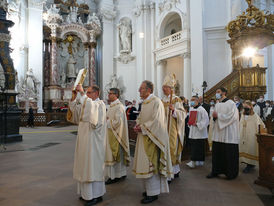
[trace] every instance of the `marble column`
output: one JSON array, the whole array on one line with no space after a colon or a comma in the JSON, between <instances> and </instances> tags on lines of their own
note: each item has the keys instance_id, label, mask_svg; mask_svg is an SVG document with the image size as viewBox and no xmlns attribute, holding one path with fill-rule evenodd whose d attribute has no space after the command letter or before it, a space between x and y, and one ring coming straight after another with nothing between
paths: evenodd
<instances>
[{"instance_id":1,"label":"marble column","mask_svg":"<svg viewBox=\"0 0 274 206\"><path fill-rule=\"evenodd\" d=\"M90 44L89 51L89 84L90 86L96 84L96 60L95 62L96 58L96 43L94 42Z\"/></svg>"},{"instance_id":2,"label":"marble column","mask_svg":"<svg viewBox=\"0 0 274 206\"><path fill-rule=\"evenodd\" d=\"M274 45L271 45L267 47L267 60L266 65L267 63L267 69L266 74L267 72L267 98L271 100L273 100L274 98L274 57L273 59L274 53Z\"/></svg>"},{"instance_id":3,"label":"marble column","mask_svg":"<svg viewBox=\"0 0 274 206\"><path fill-rule=\"evenodd\" d=\"M204 45L203 37L204 33L203 28L203 0L197 0L193 1L191 0L190 3L190 17L191 43L191 57L192 55L191 62L191 73L196 75L191 75L191 79L193 86L193 88L198 91L198 89L200 89L202 84L204 80L204 52L203 43ZM200 95L202 95L201 89L198 93Z\"/></svg>"},{"instance_id":4,"label":"marble column","mask_svg":"<svg viewBox=\"0 0 274 206\"><path fill-rule=\"evenodd\" d=\"M44 43L44 83L43 81L44 85L45 86L49 86L50 82L50 47L51 49L50 42L47 40L45 40Z\"/></svg>"},{"instance_id":5,"label":"marble column","mask_svg":"<svg viewBox=\"0 0 274 206\"><path fill-rule=\"evenodd\" d=\"M51 56L50 60L51 61L50 78L50 85L53 86L57 86L58 84L59 76L58 72L57 55L57 44L56 37L52 37L51 40Z\"/></svg>"},{"instance_id":6,"label":"marble column","mask_svg":"<svg viewBox=\"0 0 274 206\"><path fill-rule=\"evenodd\" d=\"M40 83L37 88L38 92L38 100L37 104L38 110L39 113L43 113L42 99L43 95L43 89L42 91L43 83L43 29L43 20L42 16L43 12L43 1L32 0L28 0L28 46L29 50L28 59L28 68L32 68L33 69L33 73L34 75Z\"/></svg>"},{"instance_id":7,"label":"marble column","mask_svg":"<svg viewBox=\"0 0 274 206\"><path fill-rule=\"evenodd\" d=\"M155 3L153 2L151 2L149 6L150 10L150 22L151 24L150 29L151 27L150 32L151 52L151 79L153 83L156 79L155 72L156 68L155 63L155 53L153 52L155 48L155 17Z\"/></svg>"},{"instance_id":8,"label":"marble column","mask_svg":"<svg viewBox=\"0 0 274 206\"><path fill-rule=\"evenodd\" d=\"M101 84L100 86L103 90L108 83L109 80L111 76L114 72L114 40L115 40L113 36L114 30L114 19L116 16L116 12L114 8L113 0L103 0L100 4L100 8L98 8L100 15L101 13L102 21L102 28L103 32L101 37L103 42L102 47L102 55L103 59L102 66L102 70L101 74L105 74L100 76L100 81L101 79Z\"/></svg>"},{"instance_id":9,"label":"marble column","mask_svg":"<svg viewBox=\"0 0 274 206\"><path fill-rule=\"evenodd\" d=\"M157 69L156 70L156 76L157 76L155 93L157 96L161 98L163 96L162 93L162 85L164 77L164 70L166 66L166 64L167 62L163 60L159 60L161 61L157 61L156 64Z\"/></svg>"},{"instance_id":10,"label":"marble column","mask_svg":"<svg viewBox=\"0 0 274 206\"><path fill-rule=\"evenodd\" d=\"M187 97L185 98L190 99L192 94L191 93L191 64L190 53L187 52L182 55L183 61L184 81L183 93L184 97Z\"/></svg>"}]
</instances>

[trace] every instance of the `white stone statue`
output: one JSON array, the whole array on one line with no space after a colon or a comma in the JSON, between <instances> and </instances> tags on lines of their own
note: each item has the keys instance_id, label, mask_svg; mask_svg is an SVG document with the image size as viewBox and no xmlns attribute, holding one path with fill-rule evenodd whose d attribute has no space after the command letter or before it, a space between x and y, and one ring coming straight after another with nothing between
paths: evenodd
<instances>
[{"instance_id":1,"label":"white stone statue","mask_svg":"<svg viewBox=\"0 0 274 206\"><path fill-rule=\"evenodd\" d=\"M52 4L50 8L50 9L47 10L48 15L58 15L60 10L60 9L56 7L56 4Z\"/></svg>"},{"instance_id":2,"label":"white stone statue","mask_svg":"<svg viewBox=\"0 0 274 206\"><path fill-rule=\"evenodd\" d=\"M126 88L125 87L123 83L123 81L122 77L120 77L118 78L116 74L113 74L110 79L110 81L105 87L105 95L107 99L107 95L110 88L118 88L120 91L120 98L118 99L123 100L124 100L124 93Z\"/></svg>"},{"instance_id":3,"label":"white stone statue","mask_svg":"<svg viewBox=\"0 0 274 206\"><path fill-rule=\"evenodd\" d=\"M131 44L132 32L131 25L130 21L126 21L126 19L122 19L118 25L119 34L120 44L120 53L130 53L131 51Z\"/></svg>"},{"instance_id":4,"label":"white stone statue","mask_svg":"<svg viewBox=\"0 0 274 206\"><path fill-rule=\"evenodd\" d=\"M74 55L70 55L70 56L67 63L67 77L70 78L76 78L75 70L75 66L76 62L73 56Z\"/></svg>"},{"instance_id":5,"label":"white stone statue","mask_svg":"<svg viewBox=\"0 0 274 206\"><path fill-rule=\"evenodd\" d=\"M77 23L77 17L78 7L70 7L70 11L69 16L71 23Z\"/></svg>"},{"instance_id":6,"label":"white stone statue","mask_svg":"<svg viewBox=\"0 0 274 206\"><path fill-rule=\"evenodd\" d=\"M83 22L80 16L78 18L78 23L82 25L83 25Z\"/></svg>"},{"instance_id":7,"label":"white stone statue","mask_svg":"<svg viewBox=\"0 0 274 206\"><path fill-rule=\"evenodd\" d=\"M88 17L87 24L95 24L99 26L100 26L100 21L98 17L97 17L95 13L94 12L91 16L89 13Z\"/></svg>"},{"instance_id":8,"label":"white stone statue","mask_svg":"<svg viewBox=\"0 0 274 206\"><path fill-rule=\"evenodd\" d=\"M32 91L35 92L36 88L35 87L35 78L32 70L31 68L27 71L26 76L25 84L27 88L28 89Z\"/></svg>"}]
</instances>

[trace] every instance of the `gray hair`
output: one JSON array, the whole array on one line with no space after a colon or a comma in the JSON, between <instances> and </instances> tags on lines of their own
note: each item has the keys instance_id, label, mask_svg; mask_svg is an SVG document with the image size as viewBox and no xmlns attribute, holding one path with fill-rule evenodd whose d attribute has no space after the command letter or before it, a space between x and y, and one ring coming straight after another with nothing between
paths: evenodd
<instances>
[{"instance_id":1,"label":"gray hair","mask_svg":"<svg viewBox=\"0 0 274 206\"><path fill-rule=\"evenodd\" d=\"M152 94L154 90L154 86L152 82L148 80L146 80L142 82L146 84L146 88L151 90L151 92Z\"/></svg>"}]
</instances>

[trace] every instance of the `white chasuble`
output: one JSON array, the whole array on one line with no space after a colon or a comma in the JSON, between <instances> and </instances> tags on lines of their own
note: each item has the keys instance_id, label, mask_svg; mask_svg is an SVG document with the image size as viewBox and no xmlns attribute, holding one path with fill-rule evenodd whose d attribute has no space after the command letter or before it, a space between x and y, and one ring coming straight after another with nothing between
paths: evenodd
<instances>
[{"instance_id":1,"label":"white chasuble","mask_svg":"<svg viewBox=\"0 0 274 206\"><path fill-rule=\"evenodd\" d=\"M262 130L265 126L263 122L259 116L255 113L252 115L242 115L240 122L240 142L239 146L240 158L240 162L242 162L253 165L258 165L258 146L256 134L258 133L259 124Z\"/></svg>"},{"instance_id":2,"label":"white chasuble","mask_svg":"<svg viewBox=\"0 0 274 206\"><path fill-rule=\"evenodd\" d=\"M147 99L143 101L141 111L137 119L137 124L139 124L141 128L142 132L138 133L135 151L133 167L133 172L136 176L136 178L149 178L157 174L162 177L166 177L170 178L173 177L171 157L170 154L169 139L167 131L167 126L165 118L165 113L163 104L159 98L151 94Z\"/></svg>"},{"instance_id":3,"label":"white chasuble","mask_svg":"<svg viewBox=\"0 0 274 206\"><path fill-rule=\"evenodd\" d=\"M67 120L73 123L78 124L78 133L76 141L74 160L73 178L78 181L78 191L81 190L81 194L84 199L88 200L91 198L95 198L97 193L101 196L105 193L104 178L104 169L105 151L106 129L106 108L104 102L100 100L96 101L93 101L85 95L80 98L69 103L70 118ZM98 193L93 187L99 184L100 186L96 188L101 189ZM94 192L90 193L92 187ZM82 191L84 189L87 191Z\"/></svg>"},{"instance_id":4,"label":"white chasuble","mask_svg":"<svg viewBox=\"0 0 274 206\"><path fill-rule=\"evenodd\" d=\"M118 98L117 100L111 103L108 111L107 112L107 127L108 127L106 143L106 155L105 159L106 171L106 175L112 179L119 178L126 175L126 166L128 166L130 162L129 138L128 135L128 127L127 120L124 107Z\"/></svg>"}]
</instances>

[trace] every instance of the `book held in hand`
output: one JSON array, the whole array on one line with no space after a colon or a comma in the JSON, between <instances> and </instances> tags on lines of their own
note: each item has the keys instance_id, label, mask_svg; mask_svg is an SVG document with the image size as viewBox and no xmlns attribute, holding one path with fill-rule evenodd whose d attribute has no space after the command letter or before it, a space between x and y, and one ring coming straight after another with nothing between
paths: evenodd
<instances>
[{"instance_id":1,"label":"book held in hand","mask_svg":"<svg viewBox=\"0 0 274 206\"><path fill-rule=\"evenodd\" d=\"M188 124L189 126L194 125L196 124L197 118L197 111L190 111L189 115L189 119Z\"/></svg>"},{"instance_id":2,"label":"book held in hand","mask_svg":"<svg viewBox=\"0 0 274 206\"><path fill-rule=\"evenodd\" d=\"M83 84L88 70L85 68L84 68L80 70L75 81L73 89L74 91L79 83L80 84L82 85Z\"/></svg>"}]
</instances>

